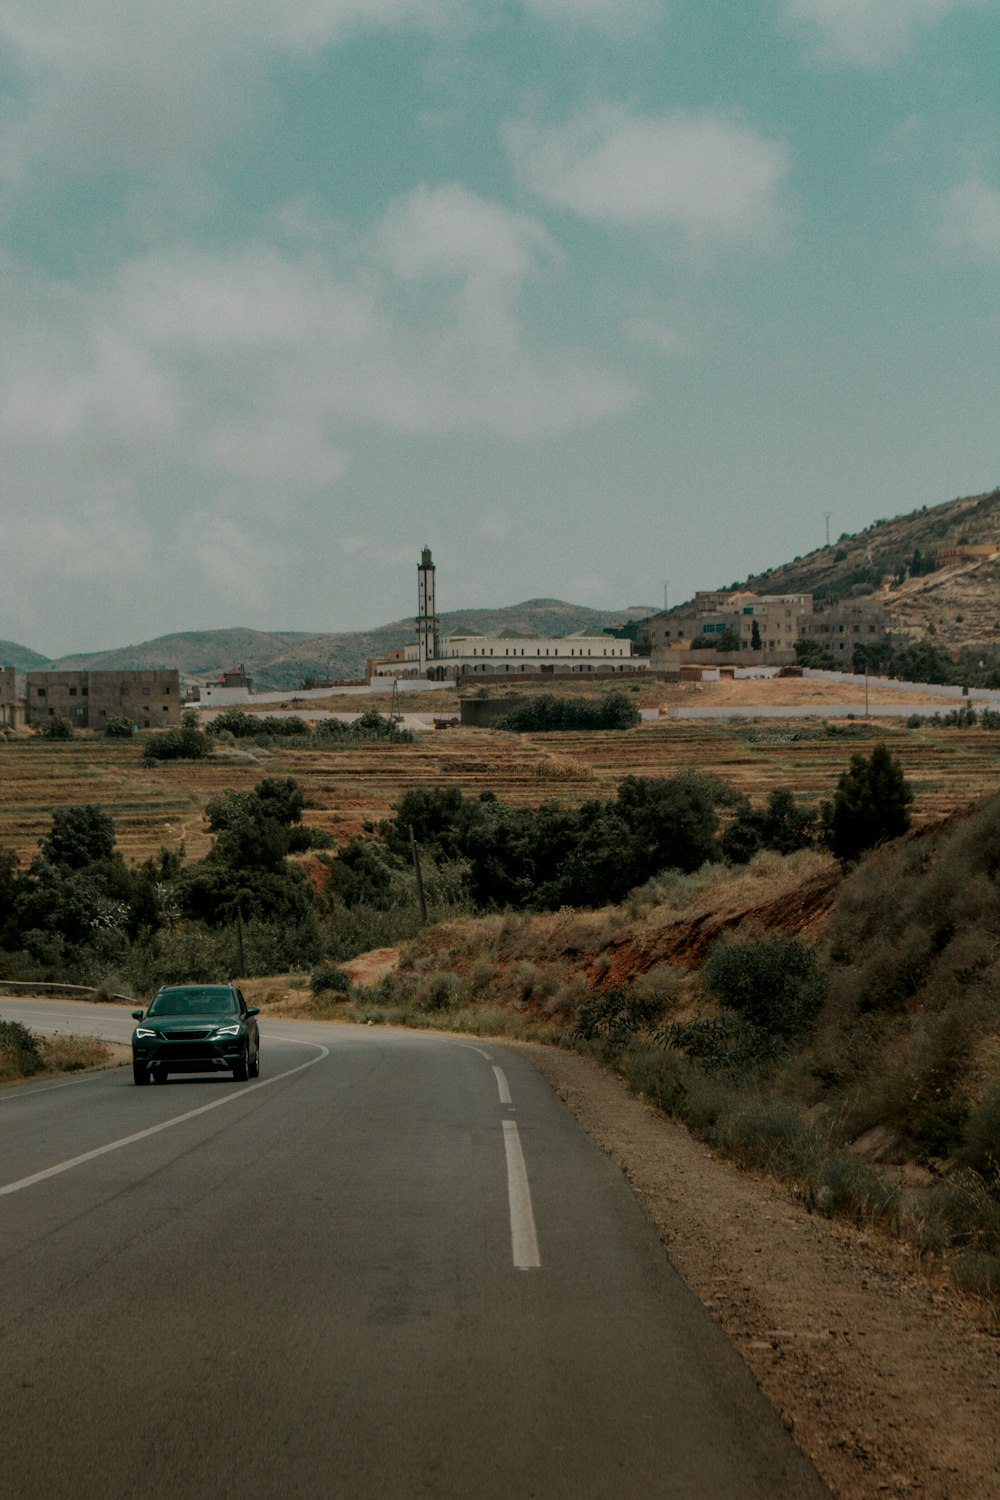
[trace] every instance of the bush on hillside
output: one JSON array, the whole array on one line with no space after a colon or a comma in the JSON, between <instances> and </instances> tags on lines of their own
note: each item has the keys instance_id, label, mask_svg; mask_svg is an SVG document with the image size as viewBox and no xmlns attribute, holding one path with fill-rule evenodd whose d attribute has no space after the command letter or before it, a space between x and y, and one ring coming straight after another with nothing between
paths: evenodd
<instances>
[{"instance_id":1,"label":"bush on hillside","mask_svg":"<svg viewBox=\"0 0 1000 1500\"><path fill-rule=\"evenodd\" d=\"M827 980L814 951L795 936L777 935L750 942L716 942L701 968L702 986L725 1007L737 1012L750 1024L769 1036L790 1040L800 1037L809 1029L822 1007L827 995Z\"/></svg>"}]
</instances>

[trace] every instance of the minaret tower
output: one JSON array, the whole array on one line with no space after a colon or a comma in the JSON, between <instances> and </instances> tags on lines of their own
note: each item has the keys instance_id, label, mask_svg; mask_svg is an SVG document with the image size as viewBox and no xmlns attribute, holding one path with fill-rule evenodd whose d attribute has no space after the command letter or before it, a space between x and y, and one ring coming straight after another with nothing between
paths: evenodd
<instances>
[{"instance_id":1,"label":"minaret tower","mask_svg":"<svg viewBox=\"0 0 1000 1500\"><path fill-rule=\"evenodd\" d=\"M423 547L421 554L421 560L418 569L418 615L416 620L418 649L418 661L422 671L439 657L439 624L435 609L435 568L429 547Z\"/></svg>"}]
</instances>

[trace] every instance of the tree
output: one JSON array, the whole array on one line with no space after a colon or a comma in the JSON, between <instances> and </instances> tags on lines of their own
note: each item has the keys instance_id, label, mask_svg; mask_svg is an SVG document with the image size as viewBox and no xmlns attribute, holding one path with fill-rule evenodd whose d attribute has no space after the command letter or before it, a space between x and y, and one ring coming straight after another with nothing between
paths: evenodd
<instances>
[{"instance_id":1,"label":"tree","mask_svg":"<svg viewBox=\"0 0 1000 1500\"><path fill-rule=\"evenodd\" d=\"M754 619L752 623L751 644L751 649L758 651L762 649L762 645L758 620Z\"/></svg>"},{"instance_id":2,"label":"tree","mask_svg":"<svg viewBox=\"0 0 1000 1500\"><path fill-rule=\"evenodd\" d=\"M739 649L739 638L736 632L727 625L712 637L703 637L699 645L701 649L713 649L723 652L731 652Z\"/></svg>"},{"instance_id":3,"label":"tree","mask_svg":"<svg viewBox=\"0 0 1000 1500\"><path fill-rule=\"evenodd\" d=\"M799 638L793 643L797 662L802 666L820 670L842 670L842 665L816 641L808 638Z\"/></svg>"},{"instance_id":4,"label":"tree","mask_svg":"<svg viewBox=\"0 0 1000 1500\"><path fill-rule=\"evenodd\" d=\"M873 749L870 757L866 758L860 752L852 756L848 770L841 775L831 803L824 805L824 839L833 853L843 859L855 859L866 850L906 832L912 823L909 808L914 795L900 764L881 741Z\"/></svg>"},{"instance_id":5,"label":"tree","mask_svg":"<svg viewBox=\"0 0 1000 1500\"><path fill-rule=\"evenodd\" d=\"M524 698L495 723L497 728L519 732L575 731L580 730L625 730L640 724L641 716L633 701L621 689L603 693L597 700L573 699L553 694L539 694Z\"/></svg>"},{"instance_id":6,"label":"tree","mask_svg":"<svg viewBox=\"0 0 1000 1500\"><path fill-rule=\"evenodd\" d=\"M49 835L42 839L39 846L44 857L50 864L66 866L71 869L81 869L98 860L109 858L113 854L116 837L113 819L97 805L86 804L57 810L53 814Z\"/></svg>"},{"instance_id":7,"label":"tree","mask_svg":"<svg viewBox=\"0 0 1000 1500\"><path fill-rule=\"evenodd\" d=\"M764 808L756 808L746 799L739 805L736 816L731 822L720 840L721 852L734 864L747 863L762 847L787 855L812 844L815 836L816 812L797 804L789 787L778 787L771 790Z\"/></svg>"}]
</instances>

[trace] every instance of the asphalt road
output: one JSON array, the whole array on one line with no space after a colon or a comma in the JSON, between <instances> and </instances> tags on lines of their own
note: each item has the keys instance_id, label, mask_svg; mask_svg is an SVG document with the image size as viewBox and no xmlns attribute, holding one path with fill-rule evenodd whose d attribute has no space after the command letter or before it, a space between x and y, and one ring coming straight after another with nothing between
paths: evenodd
<instances>
[{"instance_id":1,"label":"asphalt road","mask_svg":"<svg viewBox=\"0 0 1000 1500\"><path fill-rule=\"evenodd\" d=\"M262 1078L247 1084L197 1075L138 1090L126 1068L0 1090L0 1494L12 1500L115 1500L119 1497L332 1497L614 1500L627 1497L769 1500L827 1494L717 1327L678 1279L618 1170L596 1149L527 1061L497 1045L388 1029L269 1023L262 1028ZM132 1025L121 1008L2 1000L0 1017L125 1039Z\"/></svg>"}]
</instances>

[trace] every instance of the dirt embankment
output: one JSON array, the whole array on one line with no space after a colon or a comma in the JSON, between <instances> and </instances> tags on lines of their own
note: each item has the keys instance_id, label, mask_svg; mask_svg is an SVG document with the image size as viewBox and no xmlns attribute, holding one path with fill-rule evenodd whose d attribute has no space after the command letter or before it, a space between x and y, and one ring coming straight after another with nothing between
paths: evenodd
<instances>
[{"instance_id":1,"label":"dirt embankment","mask_svg":"<svg viewBox=\"0 0 1000 1500\"><path fill-rule=\"evenodd\" d=\"M604 950L608 963L597 983L598 987L629 982L634 976L662 963L696 965L702 962L711 943L724 932L740 928L802 936L809 942L817 935L831 908L843 875L840 867L832 864L794 891L756 905L742 905L731 911L707 910L665 926L608 943Z\"/></svg>"},{"instance_id":2,"label":"dirt embankment","mask_svg":"<svg viewBox=\"0 0 1000 1500\"><path fill-rule=\"evenodd\" d=\"M890 1243L810 1214L781 1188L743 1174L629 1093L623 1083L584 1058L551 1048L514 1043L524 1050L600 1146L618 1163L642 1202L679 1274L707 1306L744 1357L759 1384L832 1491L840 1500L876 1500L895 1495L919 1495L925 1500L984 1500L1000 1495L1000 1339L979 1327L948 1290L927 1281Z\"/></svg>"}]
</instances>

